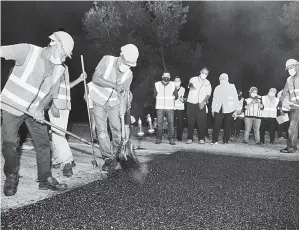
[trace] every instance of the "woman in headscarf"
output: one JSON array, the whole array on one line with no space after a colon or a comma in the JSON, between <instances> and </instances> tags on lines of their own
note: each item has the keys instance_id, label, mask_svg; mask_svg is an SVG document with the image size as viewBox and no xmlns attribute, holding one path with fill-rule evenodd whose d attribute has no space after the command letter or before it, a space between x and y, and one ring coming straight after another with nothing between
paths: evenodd
<instances>
[{"instance_id":1,"label":"woman in headscarf","mask_svg":"<svg viewBox=\"0 0 299 230\"><path fill-rule=\"evenodd\" d=\"M222 122L224 121L224 127L223 144L227 144L230 138L231 129L232 115L238 108L238 96L237 91L234 84L230 84L228 80L228 76L226 73L222 73L219 78L220 84L215 88L213 96L212 107L212 114L215 120L214 125L212 137L212 144L218 144L218 139L219 133Z\"/></svg>"}]
</instances>

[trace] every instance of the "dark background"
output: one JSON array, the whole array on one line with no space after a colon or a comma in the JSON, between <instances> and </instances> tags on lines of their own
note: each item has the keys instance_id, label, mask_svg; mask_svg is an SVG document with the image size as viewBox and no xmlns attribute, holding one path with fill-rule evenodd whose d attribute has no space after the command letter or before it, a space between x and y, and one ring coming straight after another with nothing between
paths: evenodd
<instances>
[{"instance_id":1,"label":"dark background","mask_svg":"<svg viewBox=\"0 0 299 230\"><path fill-rule=\"evenodd\" d=\"M189 6L188 21L183 27L180 34L181 40L186 41L197 41L201 42L203 49L202 61L199 65L199 70L202 65L206 65L212 69L208 78L212 83L213 89L218 83L218 76L225 71L230 76L230 82L234 83L238 89L242 89L246 97L250 86L258 86L260 95L266 94L271 87L275 87L279 90L283 88L287 75L284 69L285 61L290 58L297 58L293 51L293 42L286 36L285 31L278 19L282 15L284 2L183 2ZM85 66L89 82L97 64L105 53L95 52L95 46L86 39L81 20L86 12L93 6L93 2L89 1L79 2L14 2L1 2L1 45L8 45L20 43L29 43L45 47L49 42L48 36L54 31L63 28L74 37L75 43L72 60L66 61L69 67L71 80L77 79L81 72L80 54L84 54ZM83 99L84 88L82 83L72 89L72 109L69 120L78 122L87 120L86 105ZM134 117L142 116L149 110L144 107L146 102L138 100L138 95L134 95L133 108ZM9 70L15 63L1 59L1 79L2 89L6 81ZM181 76L186 86L189 76ZM133 81L132 88L139 87ZM134 75L135 80L141 77ZM157 80L162 76L155 76Z\"/></svg>"}]
</instances>

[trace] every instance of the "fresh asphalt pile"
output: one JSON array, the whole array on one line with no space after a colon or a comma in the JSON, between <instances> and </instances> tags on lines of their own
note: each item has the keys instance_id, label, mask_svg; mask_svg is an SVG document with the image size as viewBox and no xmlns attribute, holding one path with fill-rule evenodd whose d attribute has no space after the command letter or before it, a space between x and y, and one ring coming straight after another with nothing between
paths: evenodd
<instances>
[{"instance_id":1,"label":"fresh asphalt pile","mask_svg":"<svg viewBox=\"0 0 299 230\"><path fill-rule=\"evenodd\" d=\"M1 214L2 220L2 229L185 229L299 229L299 162L257 159L216 155L194 152L177 152L170 155L156 156L148 164L148 174L144 180L136 180L136 175L132 176L132 172L128 173L117 172L106 179L94 182L82 187L16 210L11 210Z\"/></svg>"}]
</instances>

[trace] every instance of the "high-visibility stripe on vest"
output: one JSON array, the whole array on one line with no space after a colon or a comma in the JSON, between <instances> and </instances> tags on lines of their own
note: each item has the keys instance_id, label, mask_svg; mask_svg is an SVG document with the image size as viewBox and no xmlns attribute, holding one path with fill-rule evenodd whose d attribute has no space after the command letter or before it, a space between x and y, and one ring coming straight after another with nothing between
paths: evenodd
<instances>
[{"instance_id":1,"label":"high-visibility stripe on vest","mask_svg":"<svg viewBox=\"0 0 299 230\"><path fill-rule=\"evenodd\" d=\"M245 116L248 117L260 117L262 116L262 112L257 103L253 103L255 104L251 104L248 109L245 109ZM249 105L252 101L252 99L251 98L248 98L244 100L248 103L246 104Z\"/></svg>"},{"instance_id":2,"label":"high-visibility stripe on vest","mask_svg":"<svg viewBox=\"0 0 299 230\"><path fill-rule=\"evenodd\" d=\"M63 75L60 83L59 90L57 97L58 98L53 99L53 101L56 107L59 109L71 110L71 102L70 91L69 74L67 66L65 69L64 75Z\"/></svg>"},{"instance_id":3,"label":"high-visibility stripe on vest","mask_svg":"<svg viewBox=\"0 0 299 230\"><path fill-rule=\"evenodd\" d=\"M185 89L184 87L180 87L180 89L178 91L178 98L179 99L175 100L175 110L184 110L184 103L180 101L180 98L183 98L185 93Z\"/></svg>"},{"instance_id":4,"label":"high-visibility stripe on vest","mask_svg":"<svg viewBox=\"0 0 299 230\"><path fill-rule=\"evenodd\" d=\"M102 87L95 84L94 83L90 94L91 96L92 101L93 101L98 104L102 105L106 103L107 101L109 104L109 106L114 106L119 104L120 103L117 92L114 89L106 87ZM119 71L114 67L114 65L118 58L113 56L107 56L107 66L105 72L103 76L104 79L115 83L122 84L129 80L132 75L131 69L127 70L117 81L117 76L115 71Z\"/></svg>"},{"instance_id":5,"label":"high-visibility stripe on vest","mask_svg":"<svg viewBox=\"0 0 299 230\"><path fill-rule=\"evenodd\" d=\"M289 93L284 99L282 102L282 110L286 112L290 111L289 95ZM282 90L278 92L277 96L279 99L282 95L283 90Z\"/></svg>"},{"instance_id":6,"label":"high-visibility stripe on vest","mask_svg":"<svg viewBox=\"0 0 299 230\"><path fill-rule=\"evenodd\" d=\"M276 118L277 116L277 108L279 101L279 99L275 97L274 100L271 101L268 96L262 96L262 100L264 107L262 111L262 117L269 118Z\"/></svg>"},{"instance_id":7,"label":"high-visibility stripe on vest","mask_svg":"<svg viewBox=\"0 0 299 230\"><path fill-rule=\"evenodd\" d=\"M157 82L156 81L155 85L157 93L156 100L156 109L174 109L175 95L174 97L173 93L175 89L175 86L173 82L169 82L167 85L163 85L161 81Z\"/></svg>"},{"instance_id":8,"label":"high-visibility stripe on vest","mask_svg":"<svg viewBox=\"0 0 299 230\"><path fill-rule=\"evenodd\" d=\"M13 104L24 110L28 110L33 113L34 113L38 105L40 100L44 98L49 92L54 83L60 78L65 68L61 65L57 65L53 67L52 74L48 76L44 76L45 69L49 67L45 65L45 60L40 57L42 49L43 48L29 44L29 51L27 55L26 59L23 65L19 66L15 65L12 71L4 88L1 93L1 98L8 102ZM6 111L17 116L23 115L23 113L16 110L7 105L2 104L0 108Z\"/></svg>"},{"instance_id":9,"label":"high-visibility stripe on vest","mask_svg":"<svg viewBox=\"0 0 299 230\"><path fill-rule=\"evenodd\" d=\"M290 76L289 78L288 76L287 82L289 91L290 99L291 102L299 105L299 79L294 79L294 77ZM295 108L295 106L291 106L291 108Z\"/></svg>"}]
</instances>

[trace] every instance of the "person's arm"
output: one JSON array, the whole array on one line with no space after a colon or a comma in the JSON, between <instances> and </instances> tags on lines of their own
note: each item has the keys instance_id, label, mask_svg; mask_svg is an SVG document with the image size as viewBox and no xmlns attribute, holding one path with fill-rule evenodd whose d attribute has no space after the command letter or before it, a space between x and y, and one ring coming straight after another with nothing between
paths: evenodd
<instances>
[{"instance_id":1,"label":"person's arm","mask_svg":"<svg viewBox=\"0 0 299 230\"><path fill-rule=\"evenodd\" d=\"M12 60L16 61L16 65L20 65L19 66L23 65L26 59L29 52L30 48L29 44L16 44L18 45L1 46L0 49L0 53L1 57L6 59L7 60Z\"/></svg>"},{"instance_id":2,"label":"person's arm","mask_svg":"<svg viewBox=\"0 0 299 230\"><path fill-rule=\"evenodd\" d=\"M157 94L156 85L154 85L154 98L156 98L158 93Z\"/></svg>"},{"instance_id":3,"label":"person's arm","mask_svg":"<svg viewBox=\"0 0 299 230\"><path fill-rule=\"evenodd\" d=\"M81 73L81 75L75 80L71 82L70 83L70 88L73 88L74 87L81 82L84 81L84 77L86 80L87 76L86 73Z\"/></svg>"},{"instance_id":4,"label":"person's arm","mask_svg":"<svg viewBox=\"0 0 299 230\"><path fill-rule=\"evenodd\" d=\"M175 98L176 101L178 98L178 91L176 87L175 88L173 94Z\"/></svg>"},{"instance_id":5,"label":"person's arm","mask_svg":"<svg viewBox=\"0 0 299 230\"><path fill-rule=\"evenodd\" d=\"M282 102L289 94L288 82L287 80L283 90L280 98L279 99L280 102Z\"/></svg>"},{"instance_id":6,"label":"person's arm","mask_svg":"<svg viewBox=\"0 0 299 230\"><path fill-rule=\"evenodd\" d=\"M92 82L97 85L101 87L105 87L115 89L119 86L115 83L108 81L105 79L103 77L105 73L107 67L106 65L106 61L108 57L104 56L106 57L103 57L97 66L92 78Z\"/></svg>"}]
</instances>

